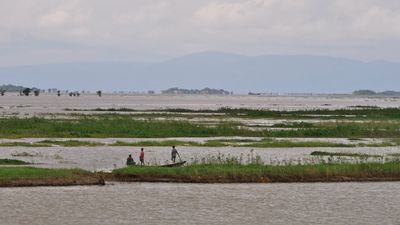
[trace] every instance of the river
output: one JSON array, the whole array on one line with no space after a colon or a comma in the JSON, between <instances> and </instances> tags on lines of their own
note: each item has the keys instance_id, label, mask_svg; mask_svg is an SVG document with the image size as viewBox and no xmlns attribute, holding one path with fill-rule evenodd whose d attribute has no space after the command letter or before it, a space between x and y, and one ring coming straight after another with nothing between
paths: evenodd
<instances>
[{"instance_id":1,"label":"river","mask_svg":"<svg viewBox=\"0 0 400 225\"><path fill-rule=\"evenodd\" d=\"M389 183L317 183L277 184L180 184L158 183L115 183L104 186L48 187L20 188L0 188L0 225L52 225L57 224L70 225L149 224L307 224L400 224L400 216L398 210L400 203L400 183L396 182Z\"/></svg>"}]
</instances>

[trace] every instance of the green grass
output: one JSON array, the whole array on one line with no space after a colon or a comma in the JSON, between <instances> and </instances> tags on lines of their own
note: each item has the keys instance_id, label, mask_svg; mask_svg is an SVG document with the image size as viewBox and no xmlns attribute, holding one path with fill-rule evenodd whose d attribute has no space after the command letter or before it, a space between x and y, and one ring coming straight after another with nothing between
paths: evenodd
<instances>
[{"instance_id":1,"label":"green grass","mask_svg":"<svg viewBox=\"0 0 400 225\"><path fill-rule=\"evenodd\" d=\"M29 163L24 161L12 159L0 159L0 165L27 165L31 163Z\"/></svg>"},{"instance_id":2,"label":"green grass","mask_svg":"<svg viewBox=\"0 0 400 225\"><path fill-rule=\"evenodd\" d=\"M139 111L134 109L124 108L109 108L105 109L101 108L91 109L64 109L67 111L85 111L108 112L138 112L138 113L142 112L148 114L153 112L159 115L167 116L170 115L177 116L182 115L182 113L193 113L206 115L208 114L215 117L215 114L220 114L228 117L243 118L259 118L292 119L312 118L321 119L355 118L360 119L400 119L400 108L383 108L368 106L357 106L350 109L343 109L331 110L327 109L307 110L282 111L276 110L251 109L245 108L221 108L217 110L198 110L182 109L178 108L172 109L146 110Z\"/></svg>"},{"instance_id":3,"label":"green grass","mask_svg":"<svg viewBox=\"0 0 400 225\"><path fill-rule=\"evenodd\" d=\"M63 178L82 175L88 175L92 173L83 170L77 169L48 169L44 168L26 167L0 167L0 179L15 178L21 179L34 178L52 178L56 177L59 178Z\"/></svg>"},{"instance_id":4,"label":"green grass","mask_svg":"<svg viewBox=\"0 0 400 225\"><path fill-rule=\"evenodd\" d=\"M202 125L192 124L188 122L178 121L164 121L146 120L148 121L135 120L128 116L119 116L115 115L109 116L91 118L89 117L76 120L61 120L38 118L22 118L0 119L0 138L44 137L58 137L62 138L83 137L95 137L99 138L110 137L138 137L142 138L151 137L195 137L228 136L260 136L262 132L251 131L244 129L237 128L234 124L222 124L215 127L209 127Z\"/></svg>"},{"instance_id":5,"label":"green grass","mask_svg":"<svg viewBox=\"0 0 400 225\"><path fill-rule=\"evenodd\" d=\"M247 165L194 165L183 167L173 168L151 167L129 167L115 170L111 173L118 179L123 180L155 180L170 179L171 181L192 182L300 182L323 181L360 180L367 180L371 178L377 179L384 178L393 178L400 179L400 162L391 162L389 163L336 164L301 165L279 166Z\"/></svg>"},{"instance_id":6,"label":"green grass","mask_svg":"<svg viewBox=\"0 0 400 225\"><path fill-rule=\"evenodd\" d=\"M244 109L221 109L216 111L194 111L198 112L223 112L231 118L236 116L247 115L252 118L263 117L280 115L286 118L287 115L303 117L305 115L328 115L328 113L338 116L350 113L365 119L367 117L373 121L362 123L345 121L313 123L299 122L274 125L280 127L298 128L293 130L251 129L240 123L221 121L215 126L193 123L181 120L158 120L149 118L144 120L136 118L131 115L107 114L82 116L77 119L56 119L34 118L0 118L0 138L25 138L29 137L52 138L77 138L81 137L104 138L110 137L133 138L197 137L239 136L246 137L314 137L349 138L353 139L366 138L400 138L400 109L371 109L327 111L323 110L305 111L289 111L281 112ZM43 147L53 144L72 146L91 146L91 143L49 143L43 142ZM10 143L5 145L25 145L21 143ZM33 144L26 144L27 146L38 147Z\"/></svg>"},{"instance_id":7,"label":"green grass","mask_svg":"<svg viewBox=\"0 0 400 225\"><path fill-rule=\"evenodd\" d=\"M379 158L383 157L382 155L370 154L357 153L341 152L327 152L319 151L315 151L310 154L314 156L319 156L340 157L360 157L367 158L372 157Z\"/></svg>"},{"instance_id":8,"label":"green grass","mask_svg":"<svg viewBox=\"0 0 400 225\"><path fill-rule=\"evenodd\" d=\"M79 169L51 169L28 167L0 167L0 187L8 187L31 186L58 186L81 185L99 185L104 184L104 180L96 174L86 171Z\"/></svg>"},{"instance_id":9,"label":"green grass","mask_svg":"<svg viewBox=\"0 0 400 225\"><path fill-rule=\"evenodd\" d=\"M300 110L288 111L268 110L257 109L235 108L223 108L216 110L197 110L179 109L175 109L157 110L160 111L166 112L185 113L223 113L228 116L232 117L249 118L289 118L293 119L300 118L311 118L325 119L340 118L348 118L348 116L352 116L359 119L400 119L400 108L387 108L365 107L359 107L355 109L344 109L330 110L326 109L310 110Z\"/></svg>"}]
</instances>

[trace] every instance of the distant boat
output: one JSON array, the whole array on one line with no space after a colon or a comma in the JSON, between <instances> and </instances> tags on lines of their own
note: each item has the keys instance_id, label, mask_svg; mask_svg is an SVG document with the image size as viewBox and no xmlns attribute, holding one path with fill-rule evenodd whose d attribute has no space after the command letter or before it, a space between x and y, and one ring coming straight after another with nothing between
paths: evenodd
<instances>
[{"instance_id":1,"label":"distant boat","mask_svg":"<svg viewBox=\"0 0 400 225\"><path fill-rule=\"evenodd\" d=\"M186 162L187 161L181 161L181 162L170 164L162 165L159 167L178 167L183 166Z\"/></svg>"},{"instance_id":2,"label":"distant boat","mask_svg":"<svg viewBox=\"0 0 400 225\"><path fill-rule=\"evenodd\" d=\"M184 165L187 161L183 161L179 162L170 164L161 165L157 166L152 166L155 167L179 167ZM127 162L127 166L140 166L140 165L135 163L134 161L133 163L129 163L129 165Z\"/></svg>"}]
</instances>

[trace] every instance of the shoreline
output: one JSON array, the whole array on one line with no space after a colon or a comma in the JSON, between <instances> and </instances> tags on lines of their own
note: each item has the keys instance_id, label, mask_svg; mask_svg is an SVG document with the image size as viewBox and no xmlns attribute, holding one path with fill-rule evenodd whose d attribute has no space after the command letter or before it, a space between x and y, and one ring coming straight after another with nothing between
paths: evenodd
<instances>
[{"instance_id":1,"label":"shoreline","mask_svg":"<svg viewBox=\"0 0 400 225\"><path fill-rule=\"evenodd\" d=\"M378 182L400 182L400 178L394 178L389 177L385 178L358 178L340 177L336 177L338 178L326 179L299 180L288 180L284 179L280 180L268 180L268 178L263 178L259 180L252 180L248 181L242 180L243 181L225 180L218 180L220 181L201 179L182 179L176 178L178 179L170 178L125 178L109 179L105 181L107 182L130 183L180 183L185 184L189 183L206 184L244 184L248 183L261 184L284 183L344 183L355 182L359 183Z\"/></svg>"},{"instance_id":2,"label":"shoreline","mask_svg":"<svg viewBox=\"0 0 400 225\"><path fill-rule=\"evenodd\" d=\"M50 186L48 187L55 186L86 186L101 185L105 185L105 180L101 178L89 178L91 179L86 178L84 179L18 179L4 180L0 180L0 188L11 187L31 187Z\"/></svg>"},{"instance_id":3,"label":"shoreline","mask_svg":"<svg viewBox=\"0 0 400 225\"><path fill-rule=\"evenodd\" d=\"M250 184L248 183L257 184L289 183L349 183L354 182L358 183L381 182L400 182L400 178L396 177L378 178L361 178L341 177L325 179L305 179L301 180L279 179L274 180L266 178L261 178L258 180L213 180L193 178L186 179L184 178L143 178L125 177L123 178L109 178L101 179L103 178L83 180L75 179L70 180L60 179L30 179L0 180L0 190L3 188L30 187L57 187L80 186L103 186L110 182L115 183L166 183L189 184L191 183L196 184Z\"/></svg>"}]
</instances>

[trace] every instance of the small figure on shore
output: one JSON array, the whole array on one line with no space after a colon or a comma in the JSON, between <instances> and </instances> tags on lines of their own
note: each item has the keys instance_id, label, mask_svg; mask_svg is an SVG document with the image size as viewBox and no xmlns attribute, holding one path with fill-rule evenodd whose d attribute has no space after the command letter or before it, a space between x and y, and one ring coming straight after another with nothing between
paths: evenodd
<instances>
[{"instance_id":1,"label":"small figure on shore","mask_svg":"<svg viewBox=\"0 0 400 225\"><path fill-rule=\"evenodd\" d=\"M131 153L127 159L126 164L128 166L137 164L134 162L134 160L131 155Z\"/></svg>"},{"instance_id":2,"label":"small figure on shore","mask_svg":"<svg viewBox=\"0 0 400 225\"><path fill-rule=\"evenodd\" d=\"M143 167L144 164L144 150L145 149L141 148L140 157L139 155L140 162Z\"/></svg>"},{"instance_id":3,"label":"small figure on shore","mask_svg":"<svg viewBox=\"0 0 400 225\"><path fill-rule=\"evenodd\" d=\"M176 158L177 155L180 157L178 152L176 148L174 147L176 146L172 146L171 157L171 159L175 164Z\"/></svg>"}]
</instances>

